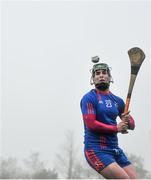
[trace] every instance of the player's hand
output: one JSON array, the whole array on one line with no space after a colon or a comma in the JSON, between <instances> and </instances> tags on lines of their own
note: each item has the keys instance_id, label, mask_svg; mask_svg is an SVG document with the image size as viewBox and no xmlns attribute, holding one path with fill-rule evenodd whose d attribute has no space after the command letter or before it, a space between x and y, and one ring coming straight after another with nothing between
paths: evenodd
<instances>
[{"instance_id":1,"label":"player's hand","mask_svg":"<svg viewBox=\"0 0 151 180\"><path fill-rule=\"evenodd\" d=\"M121 132L122 133L128 129L128 122L126 121L122 121L118 124L117 125L118 132ZM128 133L128 132L127 131L127 133Z\"/></svg>"},{"instance_id":2,"label":"player's hand","mask_svg":"<svg viewBox=\"0 0 151 180\"><path fill-rule=\"evenodd\" d=\"M123 134L127 134L129 132L127 131L129 127L130 117L130 113L129 115L130 111L128 111L124 113L121 115L121 120L125 122L127 122L127 128L124 128L126 129L121 132Z\"/></svg>"}]
</instances>

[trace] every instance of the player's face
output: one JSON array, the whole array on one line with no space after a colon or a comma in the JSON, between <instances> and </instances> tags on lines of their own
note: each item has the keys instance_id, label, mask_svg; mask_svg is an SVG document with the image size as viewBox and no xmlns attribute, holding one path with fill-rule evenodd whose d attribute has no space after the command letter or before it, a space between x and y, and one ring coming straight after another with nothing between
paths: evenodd
<instances>
[{"instance_id":1,"label":"player's face","mask_svg":"<svg viewBox=\"0 0 151 180\"><path fill-rule=\"evenodd\" d=\"M94 83L95 84L106 83L110 83L110 78L109 74L108 74L106 69L101 69L96 71L95 72L93 79Z\"/></svg>"}]
</instances>

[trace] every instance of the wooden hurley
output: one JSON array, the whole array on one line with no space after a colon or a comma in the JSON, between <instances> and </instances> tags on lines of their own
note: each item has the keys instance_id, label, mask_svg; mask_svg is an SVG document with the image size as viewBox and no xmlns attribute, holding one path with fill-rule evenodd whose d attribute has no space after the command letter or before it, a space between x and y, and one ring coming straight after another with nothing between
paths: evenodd
<instances>
[{"instance_id":1,"label":"wooden hurley","mask_svg":"<svg viewBox=\"0 0 151 180\"><path fill-rule=\"evenodd\" d=\"M142 63L143 62L145 58L145 54L144 54L143 50L139 49L141 48L135 47L133 48L131 48L128 52L129 57L130 59L131 69L131 73L130 78L128 91L125 105L124 113L128 112L131 98L132 93L135 81L140 68ZM126 130L122 133L127 133L127 130Z\"/></svg>"}]
</instances>

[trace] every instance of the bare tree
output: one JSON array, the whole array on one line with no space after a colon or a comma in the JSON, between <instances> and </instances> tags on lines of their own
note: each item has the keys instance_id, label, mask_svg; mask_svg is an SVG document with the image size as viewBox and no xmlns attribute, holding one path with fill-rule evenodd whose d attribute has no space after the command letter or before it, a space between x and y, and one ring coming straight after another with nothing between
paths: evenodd
<instances>
[{"instance_id":1,"label":"bare tree","mask_svg":"<svg viewBox=\"0 0 151 180\"><path fill-rule=\"evenodd\" d=\"M30 157L29 158L29 159L24 160L25 166L27 170L27 171L30 175L30 178L33 179L57 179L58 177L57 173L56 173L55 169L51 170L46 168L46 163L44 161L40 161L39 154L40 153L31 153Z\"/></svg>"},{"instance_id":2,"label":"bare tree","mask_svg":"<svg viewBox=\"0 0 151 180\"><path fill-rule=\"evenodd\" d=\"M4 159L0 160L0 179L56 179L58 178L58 174L56 173L55 169L51 170L46 168L45 163L46 162L40 161L39 157L39 153L32 153L28 159L24 160L22 168L18 163L17 159L15 158L9 158L5 160Z\"/></svg>"},{"instance_id":3,"label":"bare tree","mask_svg":"<svg viewBox=\"0 0 151 180\"><path fill-rule=\"evenodd\" d=\"M61 153L60 151L57 155L56 153L55 165L56 163L56 169L58 170L58 174L60 174L60 178L75 179L81 179L94 178L92 179L102 178L102 176L89 167L86 162L83 155L82 156L82 157L80 156L78 151L78 147L75 142L74 133L71 131L67 131L65 138L65 141L63 145L61 145Z\"/></svg>"},{"instance_id":4,"label":"bare tree","mask_svg":"<svg viewBox=\"0 0 151 180\"><path fill-rule=\"evenodd\" d=\"M9 158L7 159L1 159L0 162L0 179L14 179L27 178L29 177L24 171L18 164L18 162L16 158Z\"/></svg>"},{"instance_id":5,"label":"bare tree","mask_svg":"<svg viewBox=\"0 0 151 180\"><path fill-rule=\"evenodd\" d=\"M76 157L75 149L74 144L74 133L71 131L67 131L66 136L65 142L61 147L61 153L60 151L57 155L56 153L56 166L59 171L62 177L63 176L65 178L69 179L73 178L73 169Z\"/></svg>"}]
</instances>

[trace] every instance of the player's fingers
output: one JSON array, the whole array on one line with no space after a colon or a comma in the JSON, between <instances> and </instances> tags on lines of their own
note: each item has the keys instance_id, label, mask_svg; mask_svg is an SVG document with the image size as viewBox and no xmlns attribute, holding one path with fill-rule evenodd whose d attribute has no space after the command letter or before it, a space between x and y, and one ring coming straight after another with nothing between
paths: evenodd
<instances>
[{"instance_id":1,"label":"player's fingers","mask_svg":"<svg viewBox=\"0 0 151 180\"><path fill-rule=\"evenodd\" d=\"M126 125L122 127L122 131L125 130L129 129L128 128L128 126Z\"/></svg>"},{"instance_id":2,"label":"player's fingers","mask_svg":"<svg viewBox=\"0 0 151 180\"><path fill-rule=\"evenodd\" d=\"M123 125L127 125L128 124L128 120L124 119L123 118L122 123Z\"/></svg>"},{"instance_id":3,"label":"player's fingers","mask_svg":"<svg viewBox=\"0 0 151 180\"><path fill-rule=\"evenodd\" d=\"M123 117L122 120L129 121L130 115L127 115Z\"/></svg>"}]
</instances>

